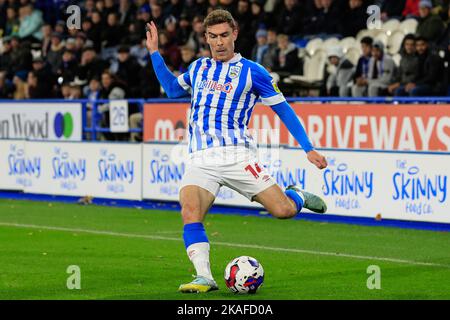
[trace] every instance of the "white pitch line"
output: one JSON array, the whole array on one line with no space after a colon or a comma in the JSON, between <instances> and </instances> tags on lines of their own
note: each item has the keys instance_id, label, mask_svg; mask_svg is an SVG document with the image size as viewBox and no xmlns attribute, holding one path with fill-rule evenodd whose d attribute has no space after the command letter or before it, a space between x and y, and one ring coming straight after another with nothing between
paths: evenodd
<instances>
[{"instance_id":1,"label":"white pitch line","mask_svg":"<svg viewBox=\"0 0 450 320\"><path fill-rule=\"evenodd\" d=\"M257 245L232 243L211 241L211 244L232 247L251 249L266 250L270 251L298 253L316 255L340 257L363 260L381 261L388 262L421 266L446 268L450 269L450 265L435 263L417 261L383 257L355 255L351 254L320 251L300 249L276 247L261 246ZM128 233L121 233L109 231L94 230L74 228L70 228L50 226L37 225L0 222L0 226L26 228L41 229L55 231L76 232L100 235L104 235L121 237L147 239L155 240L178 241L182 241L184 239L153 235L132 234Z\"/></svg>"}]
</instances>

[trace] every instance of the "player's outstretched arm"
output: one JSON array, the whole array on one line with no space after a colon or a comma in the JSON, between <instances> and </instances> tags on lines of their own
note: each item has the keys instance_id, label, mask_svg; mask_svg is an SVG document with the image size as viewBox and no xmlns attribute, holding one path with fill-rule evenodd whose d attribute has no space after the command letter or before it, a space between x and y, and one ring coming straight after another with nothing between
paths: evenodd
<instances>
[{"instance_id":1,"label":"player's outstretched arm","mask_svg":"<svg viewBox=\"0 0 450 320\"><path fill-rule=\"evenodd\" d=\"M281 103L271 106L275 113L278 115L289 131L300 144L303 148L307 154L308 160L315 165L320 169L327 168L327 162L325 157L315 150L310 140L309 139L305 130L291 106L285 101L281 102Z\"/></svg>"},{"instance_id":2,"label":"player's outstretched arm","mask_svg":"<svg viewBox=\"0 0 450 320\"><path fill-rule=\"evenodd\" d=\"M185 97L190 95L179 83L177 78L167 67L162 57L159 52L158 47L158 32L156 26L153 21L151 23L147 23L146 30L146 46L149 51L155 73L159 81L169 98L176 98Z\"/></svg>"}]
</instances>

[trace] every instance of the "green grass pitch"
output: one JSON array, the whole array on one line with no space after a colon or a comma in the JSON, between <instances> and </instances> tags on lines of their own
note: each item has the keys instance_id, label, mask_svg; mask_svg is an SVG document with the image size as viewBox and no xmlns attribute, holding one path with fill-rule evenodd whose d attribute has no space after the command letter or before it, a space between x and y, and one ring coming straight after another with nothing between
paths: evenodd
<instances>
[{"instance_id":1,"label":"green grass pitch","mask_svg":"<svg viewBox=\"0 0 450 320\"><path fill-rule=\"evenodd\" d=\"M450 299L450 233L326 223L219 214L208 214L205 224L211 245L211 261L213 273L221 290L204 294L184 294L176 292L180 283L190 281L194 271L186 255L182 238L182 223L178 212L170 211L155 211L71 204L8 200L0 200L0 299L237 299L241 300L270 299ZM228 291L223 280L224 268L231 259L241 255L249 255L259 259L265 270L265 283L255 295L236 295ZM81 290L69 290L66 285L69 275L66 268L71 265L79 266L81 273ZM367 285L367 268L372 265L379 266L381 273L381 289L368 290Z\"/></svg>"}]
</instances>

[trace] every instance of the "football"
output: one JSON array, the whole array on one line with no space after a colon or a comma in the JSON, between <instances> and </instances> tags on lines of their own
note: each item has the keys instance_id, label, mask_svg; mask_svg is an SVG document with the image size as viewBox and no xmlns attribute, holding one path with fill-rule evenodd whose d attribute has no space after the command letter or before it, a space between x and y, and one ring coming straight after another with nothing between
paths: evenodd
<instances>
[{"instance_id":1,"label":"football","mask_svg":"<svg viewBox=\"0 0 450 320\"><path fill-rule=\"evenodd\" d=\"M264 270L262 266L255 258L248 256L241 256L236 258L229 262L225 269L224 277L226 285L232 292L236 293L245 294L245 293L254 294L263 283L264 277Z\"/></svg>"}]
</instances>

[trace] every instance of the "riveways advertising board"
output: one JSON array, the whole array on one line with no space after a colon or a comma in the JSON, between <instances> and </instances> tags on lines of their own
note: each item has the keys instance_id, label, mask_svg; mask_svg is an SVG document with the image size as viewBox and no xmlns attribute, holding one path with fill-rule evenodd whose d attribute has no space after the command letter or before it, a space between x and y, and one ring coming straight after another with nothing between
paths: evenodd
<instances>
[{"instance_id":1,"label":"riveways advertising board","mask_svg":"<svg viewBox=\"0 0 450 320\"><path fill-rule=\"evenodd\" d=\"M420 151L450 151L450 104L407 104L403 105L385 104L324 104L292 103L291 105L298 116L315 147L350 149L399 150ZM144 141L177 141L186 138L190 111L190 106L185 102L168 104L146 104L144 110ZM249 122L249 131L259 144L277 143L293 147L298 145L277 116L269 107L257 103ZM273 141L263 133L277 130L280 134L273 135L280 141Z\"/></svg>"}]
</instances>

